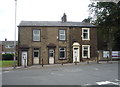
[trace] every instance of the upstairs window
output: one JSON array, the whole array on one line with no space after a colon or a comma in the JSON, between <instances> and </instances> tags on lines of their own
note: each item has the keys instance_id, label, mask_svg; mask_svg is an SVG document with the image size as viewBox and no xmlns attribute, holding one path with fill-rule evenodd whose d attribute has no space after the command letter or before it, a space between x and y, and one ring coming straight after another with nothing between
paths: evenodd
<instances>
[{"instance_id":1,"label":"upstairs window","mask_svg":"<svg viewBox=\"0 0 120 87\"><path fill-rule=\"evenodd\" d=\"M6 45L5 48L14 48L14 45Z\"/></svg>"},{"instance_id":2,"label":"upstairs window","mask_svg":"<svg viewBox=\"0 0 120 87\"><path fill-rule=\"evenodd\" d=\"M82 40L90 40L90 37L89 28L82 28Z\"/></svg>"},{"instance_id":3,"label":"upstairs window","mask_svg":"<svg viewBox=\"0 0 120 87\"><path fill-rule=\"evenodd\" d=\"M60 47L59 50L59 59L66 59L66 48L64 47Z\"/></svg>"},{"instance_id":4,"label":"upstairs window","mask_svg":"<svg viewBox=\"0 0 120 87\"><path fill-rule=\"evenodd\" d=\"M40 41L40 30L36 30L38 29L34 30L33 31L33 41Z\"/></svg>"},{"instance_id":5,"label":"upstairs window","mask_svg":"<svg viewBox=\"0 0 120 87\"><path fill-rule=\"evenodd\" d=\"M66 40L66 31L64 30L59 30L59 40Z\"/></svg>"}]
</instances>

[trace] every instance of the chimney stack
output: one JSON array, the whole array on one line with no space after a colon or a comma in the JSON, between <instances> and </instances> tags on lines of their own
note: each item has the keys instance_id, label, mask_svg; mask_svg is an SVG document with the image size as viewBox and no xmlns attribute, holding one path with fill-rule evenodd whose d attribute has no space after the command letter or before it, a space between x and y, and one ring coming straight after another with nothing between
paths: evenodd
<instances>
[{"instance_id":1,"label":"chimney stack","mask_svg":"<svg viewBox=\"0 0 120 87\"><path fill-rule=\"evenodd\" d=\"M64 12L62 19L61 17L62 22L67 22L67 16Z\"/></svg>"},{"instance_id":2,"label":"chimney stack","mask_svg":"<svg viewBox=\"0 0 120 87\"><path fill-rule=\"evenodd\" d=\"M5 41L7 41L7 38L5 38Z\"/></svg>"}]
</instances>

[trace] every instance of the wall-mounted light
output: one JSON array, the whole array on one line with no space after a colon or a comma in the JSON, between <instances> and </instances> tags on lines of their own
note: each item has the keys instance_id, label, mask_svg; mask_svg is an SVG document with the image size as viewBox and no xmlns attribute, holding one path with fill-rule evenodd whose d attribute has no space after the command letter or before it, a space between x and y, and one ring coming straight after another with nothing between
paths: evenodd
<instances>
[{"instance_id":1,"label":"wall-mounted light","mask_svg":"<svg viewBox=\"0 0 120 87\"><path fill-rule=\"evenodd\" d=\"M57 38L58 40L58 35Z\"/></svg>"}]
</instances>

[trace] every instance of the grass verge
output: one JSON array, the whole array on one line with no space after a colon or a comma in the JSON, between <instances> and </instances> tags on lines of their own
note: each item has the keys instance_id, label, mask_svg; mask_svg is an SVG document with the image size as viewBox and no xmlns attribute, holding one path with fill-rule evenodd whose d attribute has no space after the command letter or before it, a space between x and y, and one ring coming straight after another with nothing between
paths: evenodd
<instances>
[{"instance_id":1,"label":"grass verge","mask_svg":"<svg viewBox=\"0 0 120 87\"><path fill-rule=\"evenodd\" d=\"M2 60L4 61L0 61L0 67L12 67L13 66L14 62L13 60L8 61L10 60ZM17 61L15 62L15 63L17 63Z\"/></svg>"}]
</instances>

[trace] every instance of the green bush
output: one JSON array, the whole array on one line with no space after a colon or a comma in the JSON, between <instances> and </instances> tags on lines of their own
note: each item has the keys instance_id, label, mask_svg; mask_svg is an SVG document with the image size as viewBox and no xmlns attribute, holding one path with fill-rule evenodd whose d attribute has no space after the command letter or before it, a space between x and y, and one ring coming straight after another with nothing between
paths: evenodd
<instances>
[{"instance_id":1,"label":"green bush","mask_svg":"<svg viewBox=\"0 0 120 87\"><path fill-rule=\"evenodd\" d=\"M14 54L2 54L2 60L13 60L14 58Z\"/></svg>"}]
</instances>

